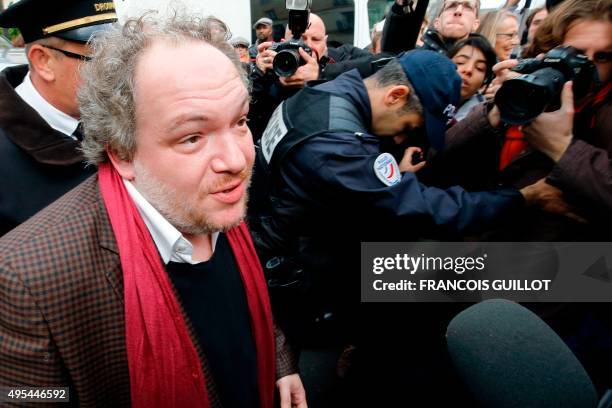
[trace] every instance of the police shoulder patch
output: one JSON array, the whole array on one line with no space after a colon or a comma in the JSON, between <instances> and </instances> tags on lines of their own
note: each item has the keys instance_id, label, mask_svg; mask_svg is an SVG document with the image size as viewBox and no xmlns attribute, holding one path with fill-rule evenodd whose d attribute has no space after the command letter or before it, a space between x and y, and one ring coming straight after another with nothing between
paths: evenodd
<instances>
[{"instance_id":1,"label":"police shoulder patch","mask_svg":"<svg viewBox=\"0 0 612 408\"><path fill-rule=\"evenodd\" d=\"M401 175L399 167L395 159L391 154L387 153L382 153L375 160L373 169L376 175L381 182L387 186L393 186L401 181Z\"/></svg>"}]
</instances>

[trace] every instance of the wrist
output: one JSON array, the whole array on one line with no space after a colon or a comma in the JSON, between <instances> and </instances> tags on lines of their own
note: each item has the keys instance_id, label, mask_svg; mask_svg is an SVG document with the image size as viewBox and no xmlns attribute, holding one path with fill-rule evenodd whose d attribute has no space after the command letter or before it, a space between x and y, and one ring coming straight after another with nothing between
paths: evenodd
<instances>
[{"instance_id":1,"label":"wrist","mask_svg":"<svg viewBox=\"0 0 612 408\"><path fill-rule=\"evenodd\" d=\"M564 143L566 142L559 144L559 147L550 152L548 155L555 163L559 162L563 155L564 155L568 148L570 143Z\"/></svg>"},{"instance_id":2,"label":"wrist","mask_svg":"<svg viewBox=\"0 0 612 408\"><path fill-rule=\"evenodd\" d=\"M496 128L500 126L501 122L501 117L500 112L498 108L495 104L490 104L487 116L490 125L494 128Z\"/></svg>"},{"instance_id":3,"label":"wrist","mask_svg":"<svg viewBox=\"0 0 612 408\"><path fill-rule=\"evenodd\" d=\"M523 197L527 206L531 206L532 205L536 202L537 198L537 192L534 186L533 185L529 185L519 190Z\"/></svg>"}]
</instances>

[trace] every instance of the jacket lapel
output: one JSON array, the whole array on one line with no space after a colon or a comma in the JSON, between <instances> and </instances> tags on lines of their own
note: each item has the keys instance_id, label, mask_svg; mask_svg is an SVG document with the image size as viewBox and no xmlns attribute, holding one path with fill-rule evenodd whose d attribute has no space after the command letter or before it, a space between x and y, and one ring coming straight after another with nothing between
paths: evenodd
<instances>
[{"instance_id":1,"label":"jacket lapel","mask_svg":"<svg viewBox=\"0 0 612 408\"><path fill-rule=\"evenodd\" d=\"M105 276L119 300L124 303L123 283L123 279L118 247L116 241L107 213L102 197L99 190L96 177L96 182L95 186L98 199L97 218L98 216L97 229L99 246L102 248L100 261L104 264L102 269L105 271Z\"/></svg>"}]
</instances>

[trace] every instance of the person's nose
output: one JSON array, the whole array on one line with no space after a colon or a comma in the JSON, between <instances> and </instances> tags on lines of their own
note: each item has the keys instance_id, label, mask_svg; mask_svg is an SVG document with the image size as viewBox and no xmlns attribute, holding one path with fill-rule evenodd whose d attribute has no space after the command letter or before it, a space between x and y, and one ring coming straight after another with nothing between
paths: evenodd
<instances>
[{"instance_id":1,"label":"person's nose","mask_svg":"<svg viewBox=\"0 0 612 408\"><path fill-rule=\"evenodd\" d=\"M248 134L237 136L228 130L224 132L217 134L214 147L215 151L211 164L213 171L220 173L225 173L238 174L246 169L248 162L245 152L245 145L246 141L241 139L244 137L249 137L249 143L253 143Z\"/></svg>"}]
</instances>

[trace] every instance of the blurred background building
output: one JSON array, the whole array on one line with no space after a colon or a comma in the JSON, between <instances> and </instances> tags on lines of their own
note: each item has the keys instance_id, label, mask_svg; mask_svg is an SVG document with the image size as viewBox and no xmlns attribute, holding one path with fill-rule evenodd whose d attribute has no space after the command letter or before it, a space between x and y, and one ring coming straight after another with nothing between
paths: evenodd
<instances>
[{"instance_id":1,"label":"blurred background building","mask_svg":"<svg viewBox=\"0 0 612 408\"><path fill-rule=\"evenodd\" d=\"M284 36L284 32L287 21L287 11L285 7L285 0L228 0L224 1L210 0L114 0L120 19L141 14L147 10L155 9L161 12L166 12L178 7L186 9L204 15L214 15L225 21L229 26L233 34L247 38L254 42L255 37L252 23L262 17L268 17L274 21L274 36L278 40ZM312 11L321 16L326 24L329 40L344 43L349 43L363 47L369 44L369 32L371 27L382 19L393 3L393 0L313 0ZM504 4L506 0L482 0L481 9L486 10L498 8ZM430 0L428 14L431 22L443 0ZM0 8L6 7L17 0L1 0ZM531 8L535 8L544 3L544 0L532 0ZM523 5L526 0L521 0L519 7Z\"/></svg>"}]
</instances>

